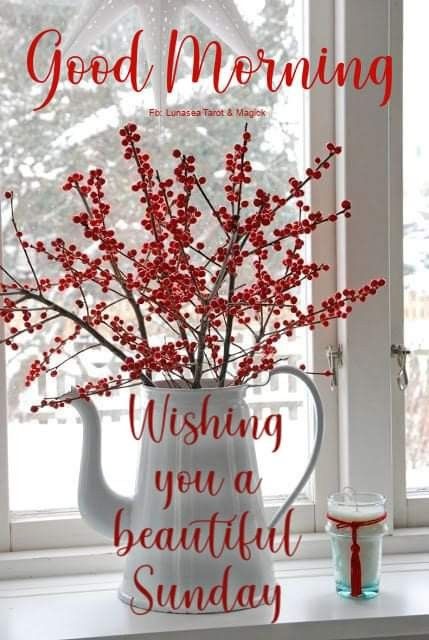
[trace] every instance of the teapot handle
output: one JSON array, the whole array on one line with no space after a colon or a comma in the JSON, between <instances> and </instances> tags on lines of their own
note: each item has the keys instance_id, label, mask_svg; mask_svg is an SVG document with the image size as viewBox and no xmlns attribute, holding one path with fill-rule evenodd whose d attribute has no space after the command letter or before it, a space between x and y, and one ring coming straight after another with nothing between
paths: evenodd
<instances>
[{"instance_id":1,"label":"teapot handle","mask_svg":"<svg viewBox=\"0 0 429 640\"><path fill-rule=\"evenodd\" d=\"M292 366L285 365L276 368L271 371L267 383L268 383L273 375L284 373L292 375L300 379L307 387L314 401L316 424L316 434L312 453L303 475L295 488L275 514L268 527L274 527L286 512L308 481L315 467L320 451L322 442L324 425L323 410L321 399L317 388L309 376L302 371Z\"/></svg>"}]
</instances>

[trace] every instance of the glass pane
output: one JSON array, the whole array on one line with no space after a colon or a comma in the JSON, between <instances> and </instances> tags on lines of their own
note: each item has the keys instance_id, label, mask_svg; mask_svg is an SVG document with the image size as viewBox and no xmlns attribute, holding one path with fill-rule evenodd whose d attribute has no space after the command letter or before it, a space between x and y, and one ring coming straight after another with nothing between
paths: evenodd
<instances>
[{"instance_id":1,"label":"glass pane","mask_svg":"<svg viewBox=\"0 0 429 640\"><path fill-rule=\"evenodd\" d=\"M232 141L239 140L245 121L240 118L205 118L194 123L185 118L169 118L160 126L158 119L148 117L144 105L152 104L150 90L137 95L126 87L112 83L101 86L95 91L86 83L72 87L62 84L50 106L36 113L31 110L41 102L46 88L35 86L24 74L26 51L31 38L49 23L63 31L76 10L76 3L66 0L60 3L44 0L25 3L14 0L2 0L0 10L1 106L0 139L1 179L2 189L13 187L16 195L16 215L31 238L49 240L61 235L68 242L76 232L69 220L79 204L60 188L67 176L74 171L96 166L104 167L109 175L108 190L117 229L129 243L137 237L139 213L129 194L130 179L129 168L123 161L117 130L124 121L135 120L144 126L144 142L161 172L167 175L172 160L166 149L177 147L199 156L202 175L212 176L207 185L208 195L216 195L223 173L223 157ZM43 379L26 389L24 381L29 365L55 336L66 337L72 329L67 324L54 322L42 333L34 334L18 352L7 352L9 430L10 500L13 511L22 511L75 508L81 443L81 428L72 408L31 414L29 408L43 397L55 397L77 383L115 372L118 365L102 350L89 350L68 362L60 376ZM187 89L184 81L181 91L188 108L204 106L212 108L235 107L260 107L268 109L269 117L249 122L253 137L252 163L258 182L272 192L284 193L289 175L297 175L303 165L304 135L303 92L293 88L278 94L269 94L259 85L232 88L226 97ZM262 401L265 412L280 405L294 437L286 436L282 453L266 456L266 443L258 443L258 454L265 495L278 496L290 490L301 472L309 443L310 424L305 393L300 385L273 380L272 390L252 391L251 398L257 412ZM132 494L139 445L130 437L127 415L127 394L121 393L109 399L96 399L103 425L103 463L107 480L116 491ZM274 52L284 49L285 59L303 56L303 3L299 0L248 1L237 0L237 6L259 42L268 42ZM139 28L138 13L132 10L97 42L97 52L111 59L127 52L132 34ZM27 267L17 249L8 214L1 216L6 264L22 275L27 274ZM306 344L303 335L285 345L285 349L298 362L306 361ZM194 17L186 11L186 30L208 41L209 31ZM154 329L161 342L165 329L160 326ZM83 334L78 347L83 350L89 343ZM169 106L177 107L174 94L169 100ZM207 227L203 238L209 241L211 231ZM42 267L52 274L52 264Z\"/></svg>"},{"instance_id":2,"label":"glass pane","mask_svg":"<svg viewBox=\"0 0 429 640\"><path fill-rule=\"evenodd\" d=\"M429 312L429 129L426 125L427 119L427 109L421 95L420 79L425 72L424 61L429 53L429 46L424 25L429 16L428 3L404 2L404 210L404 299L405 315L404 322L405 344L412 352L408 362L409 384L406 394L407 484L408 491L423 490L429 491L429 334L428 330Z\"/></svg>"}]
</instances>

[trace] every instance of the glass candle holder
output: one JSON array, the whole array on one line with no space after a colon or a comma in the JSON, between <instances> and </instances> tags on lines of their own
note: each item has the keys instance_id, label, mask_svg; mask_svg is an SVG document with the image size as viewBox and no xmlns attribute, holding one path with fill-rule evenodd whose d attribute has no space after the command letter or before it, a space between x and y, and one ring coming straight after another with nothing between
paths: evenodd
<instances>
[{"instance_id":1,"label":"glass candle holder","mask_svg":"<svg viewBox=\"0 0 429 640\"><path fill-rule=\"evenodd\" d=\"M382 540L387 531L385 504L386 500L381 494L346 491L334 494L329 497L326 530L330 537L333 559L337 594L346 597L354 597L366 599L375 597L379 593L382 550Z\"/></svg>"}]
</instances>

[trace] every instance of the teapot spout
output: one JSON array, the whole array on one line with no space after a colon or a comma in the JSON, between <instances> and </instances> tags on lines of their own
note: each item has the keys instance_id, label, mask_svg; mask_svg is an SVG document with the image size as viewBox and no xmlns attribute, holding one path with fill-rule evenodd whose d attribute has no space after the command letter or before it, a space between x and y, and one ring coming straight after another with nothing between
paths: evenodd
<instances>
[{"instance_id":1,"label":"teapot spout","mask_svg":"<svg viewBox=\"0 0 429 640\"><path fill-rule=\"evenodd\" d=\"M129 524L132 503L131 499L117 494L109 488L104 477L101 464L101 429L100 418L94 403L89 399L79 398L77 391L73 390L64 396L63 400L72 400L71 404L78 412L81 417L83 425L83 441L79 480L78 499L79 510L82 516L92 528L101 534L109 538L113 537L115 514L123 508L121 519L125 526Z\"/></svg>"}]
</instances>

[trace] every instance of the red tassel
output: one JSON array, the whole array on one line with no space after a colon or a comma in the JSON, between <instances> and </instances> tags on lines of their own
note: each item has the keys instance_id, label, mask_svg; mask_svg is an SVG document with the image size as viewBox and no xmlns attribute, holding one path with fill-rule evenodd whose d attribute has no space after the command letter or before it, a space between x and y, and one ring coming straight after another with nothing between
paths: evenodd
<instances>
[{"instance_id":1,"label":"red tassel","mask_svg":"<svg viewBox=\"0 0 429 640\"><path fill-rule=\"evenodd\" d=\"M357 543L357 528L353 526L352 533L352 538L350 566L351 586L351 595L354 597L359 597L362 593L362 577L360 557L360 547Z\"/></svg>"}]
</instances>

